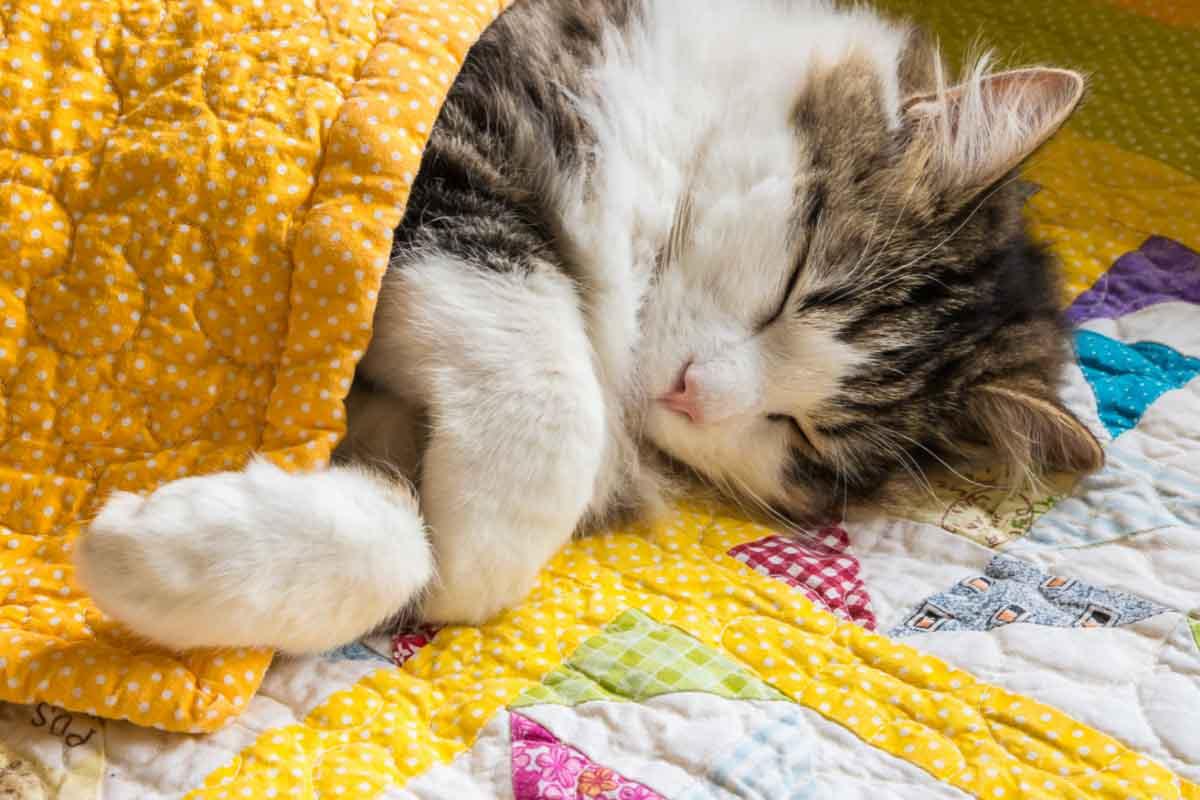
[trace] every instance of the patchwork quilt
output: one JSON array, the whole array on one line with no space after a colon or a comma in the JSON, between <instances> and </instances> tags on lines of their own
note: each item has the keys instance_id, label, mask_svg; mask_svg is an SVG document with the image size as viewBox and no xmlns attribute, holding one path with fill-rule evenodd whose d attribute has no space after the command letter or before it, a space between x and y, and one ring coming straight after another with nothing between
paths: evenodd
<instances>
[{"instance_id":1,"label":"patchwork quilt","mask_svg":"<svg viewBox=\"0 0 1200 800\"><path fill-rule=\"evenodd\" d=\"M484 627L407 630L301 660L242 650L173 656L129 639L71 586L71 540L105 492L239 464L256 448L293 467L320 463L342 431L340 397L367 337L376 281L429 126L468 46L506 3L462 0L23 0L0 6L0 701L0 798L452 798L698 800L802 798L1119 798L1200 800L1200 98L1200 5L1142 0L882 0L884 7L918 16L955 52L981 33L1026 61L1045 60L1089 70L1094 86L1085 109L1030 165L1030 219L1065 262L1076 358L1063 387L1067 403L1105 445L1108 466L1092 477L1054 476L1041 491L1007 495L989 471L931 473L928 487L900 504L796 537L755 525L724 508L684 503L663 523L576 541L548 565L529 601Z\"/></svg>"}]
</instances>

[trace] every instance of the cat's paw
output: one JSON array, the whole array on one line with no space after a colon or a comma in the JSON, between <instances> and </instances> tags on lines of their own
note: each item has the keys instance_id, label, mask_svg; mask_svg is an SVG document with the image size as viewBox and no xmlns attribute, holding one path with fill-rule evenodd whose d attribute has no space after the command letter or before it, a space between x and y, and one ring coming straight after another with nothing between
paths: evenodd
<instances>
[{"instance_id":1,"label":"cat's paw","mask_svg":"<svg viewBox=\"0 0 1200 800\"><path fill-rule=\"evenodd\" d=\"M449 624L481 625L492 620L505 611L521 603L535 584L536 572L529 569L514 569L510 566L506 569L492 570L485 562L487 554L479 554L481 568L472 576L461 576L457 579L435 580L428 589L421 604L420 618L426 623L442 625Z\"/></svg>"},{"instance_id":2,"label":"cat's paw","mask_svg":"<svg viewBox=\"0 0 1200 800\"><path fill-rule=\"evenodd\" d=\"M265 462L256 462L243 472L191 478L168 484L147 497L119 492L110 498L79 542L75 559L78 580L100 608L143 637L176 650L206 646L269 646L292 652L322 651L357 638L409 605L425 586L433 572L432 556L410 489L361 470L340 468L305 474L289 474Z\"/></svg>"}]
</instances>

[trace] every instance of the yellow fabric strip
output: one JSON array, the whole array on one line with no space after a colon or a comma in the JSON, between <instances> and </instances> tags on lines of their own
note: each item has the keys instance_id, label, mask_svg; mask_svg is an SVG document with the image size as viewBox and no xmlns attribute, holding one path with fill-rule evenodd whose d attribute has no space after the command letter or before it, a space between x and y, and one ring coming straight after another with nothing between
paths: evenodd
<instances>
[{"instance_id":1,"label":"yellow fabric strip","mask_svg":"<svg viewBox=\"0 0 1200 800\"><path fill-rule=\"evenodd\" d=\"M576 541L554 560L526 604L480 629L447 629L400 670L383 670L330 697L301 724L266 732L231 764L212 774L191 798L260 796L270 787L279 793L364 798L408 780L467 749L484 723L626 608L640 608L727 653L799 703L852 730L867 743L928 771L933 777L982 798L1179 798L1195 789L1161 766L1052 708L980 681L931 657L819 610L792 588L754 572L725 554L731 547L772 534L759 526L692 508L653 528Z\"/></svg>"}]
</instances>

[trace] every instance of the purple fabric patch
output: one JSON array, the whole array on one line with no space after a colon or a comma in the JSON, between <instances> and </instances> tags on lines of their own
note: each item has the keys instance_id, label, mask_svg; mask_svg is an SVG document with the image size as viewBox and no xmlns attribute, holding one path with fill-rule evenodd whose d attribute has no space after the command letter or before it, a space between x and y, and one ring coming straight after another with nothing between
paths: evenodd
<instances>
[{"instance_id":1,"label":"purple fabric patch","mask_svg":"<svg viewBox=\"0 0 1200 800\"><path fill-rule=\"evenodd\" d=\"M1066 317L1071 324L1076 326L1093 319L1113 319L1159 303L1179 300L1200 304L1200 255L1183 245L1168 238L1155 236L1150 238L1136 251L1121 256L1093 287L1078 297L1067 310Z\"/></svg>"}]
</instances>

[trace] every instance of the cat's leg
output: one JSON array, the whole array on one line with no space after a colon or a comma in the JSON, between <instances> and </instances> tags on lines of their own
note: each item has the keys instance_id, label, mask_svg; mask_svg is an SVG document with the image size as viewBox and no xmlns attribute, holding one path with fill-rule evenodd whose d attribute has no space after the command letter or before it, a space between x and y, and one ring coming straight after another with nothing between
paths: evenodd
<instances>
[{"instance_id":1,"label":"cat's leg","mask_svg":"<svg viewBox=\"0 0 1200 800\"><path fill-rule=\"evenodd\" d=\"M143 637L175 649L209 646L269 646L294 653L325 650L357 638L414 602L433 574L432 558L414 495L407 484L357 466L341 466L308 473L290 474L264 461L256 461L243 471L189 478L167 484L146 497L120 492L109 499L78 544L75 561L78 580L102 609Z\"/></svg>"},{"instance_id":2,"label":"cat's leg","mask_svg":"<svg viewBox=\"0 0 1200 800\"><path fill-rule=\"evenodd\" d=\"M364 373L385 386L419 386L428 408L430 430L421 470L421 503L433 543L438 576L427 593L422 614L430 622L481 623L519 600L529 591L540 568L568 541L592 500L605 446L605 407L574 285L567 278L548 269L503 273L437 257L410 264L390 277L381 295L374 338L363 364Z\"/></svg>"},{"instance_id":3,"label":"cat's leg","mask_svg":"<svg viewBox=\"0 0 1200 800\"><path fill-rule=\"evenodd\" d=\"M425 423L420 405L411 399L399 397L389 392L366 387L359 381L355 381L345 402L348 425L347 433L336 449L333 459L334 463L354 463L366 465L412 478L418 475Z\"/></svg>"}]
</instances>

